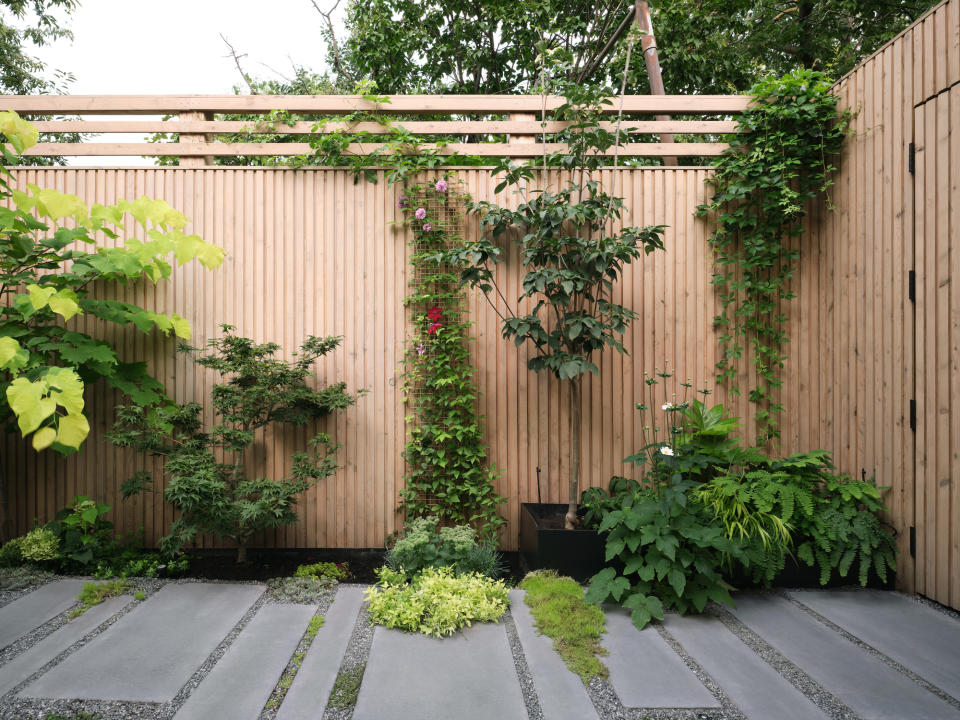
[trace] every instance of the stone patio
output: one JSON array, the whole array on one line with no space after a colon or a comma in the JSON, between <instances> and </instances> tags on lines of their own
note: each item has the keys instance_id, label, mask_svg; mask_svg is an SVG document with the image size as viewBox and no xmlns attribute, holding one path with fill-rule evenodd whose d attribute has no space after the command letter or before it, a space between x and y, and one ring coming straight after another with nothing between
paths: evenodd
<instances>
[{"instance_id":1,"label":"stone patio","mask_svg":"<svg viewBox=\"0 0 960 720\"><path fill-rule=\"evenodd\" d=\"M435 718L518 720L605 720L609 718L746 718L750 720L823 720L828 717L873 720L960 720L960 621L955 614L898 593L867 590L789 591L738 595L736 609L713 608L701 617L669 615L665 623L637 631L620 608L606 608L609 682L595 680L588 688L563 665L548 639L537 634L520 590L511 591L511 614L500 624L477 624L443 641L376 627L355 709L327 709L333 685L363 611L361 586L340 585L330 607L322 611L327 620L305 654L285 696L275 691L318 607L267 602L260 584L169 582L138 603L131 597L114 598L69 622L63 622L82 581L61 578L0 606L0 718L36 718L49 711L82 710L104 717L207 718L300 720L353 717L357 720Z\"/></svg>"}]
</instances>

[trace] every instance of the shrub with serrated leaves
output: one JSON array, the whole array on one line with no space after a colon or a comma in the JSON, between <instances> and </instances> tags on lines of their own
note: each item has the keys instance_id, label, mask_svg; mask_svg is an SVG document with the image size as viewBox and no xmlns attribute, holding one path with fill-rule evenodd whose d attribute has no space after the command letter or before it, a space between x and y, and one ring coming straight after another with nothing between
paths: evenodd
<instances>
[{"instance_id":1,"label":"shrub with serrated leaves","mask_svg":"<svg viewBox=\"0 0 960 720\"><path fill-rule=\"evenodd\" d=\"M388 567L412 576L424 569L449 566L458 574L480 573L495 578L499 576L501 568L498 552L491 546L478 544L476 531L472 527L465 525L438 528L438 518L432 516L413 519L387 553L385 561Z\"/></svg>"},{"instance_id":2,"label":"shrub with serrated leaves","mask_svg":"<svg viewBox=\"0 0 960 720\"><path fill-rule=\"evenodd\" d=\"M231 326L223 325L224 336L208 341L206 354L183 344L179 350L192 355L198 364L219 373L222 381L211 388L212 405L219 422L208 430L203 427L200 404L174 405L151 409L138 406L118 408L118 420L110 436L114 443L164 457L164 470L169 478L162 496L180 513L160 545L166 553L175 552L200 534L209 533L234 541L238 547L237 562L245 562L247 544L256 532L298 522L294 507L298 496L320 480L333 474L338 467L335 458L337 448L326 433L318 433L310 442L311 452L294 452L290 478L248 478L245 471L247 455L259 430L280 422L299 426L353 405L357 397L346 392L346 383L336 383L317 390L306 383L316 360L339 346L340 337L309 337L291 362L275 357L281 348L274 343L260 344L234 334ZM124 485L125 496L147 489L153 478L147 473L138 473Z\"/></svg>"},{"instance_id":3,"label":"shrub with serrated leaves","mask_svg":"<svg viewBox=\"0 0 960 720\"><path fill-rule=\"evenodd\" d=\"M60 543L58 537L48 529L43 527L37 527L26 534L22 539L19 548L23 560L36 563L46 563L58 559Z\"/></svg>"}]
</instances>

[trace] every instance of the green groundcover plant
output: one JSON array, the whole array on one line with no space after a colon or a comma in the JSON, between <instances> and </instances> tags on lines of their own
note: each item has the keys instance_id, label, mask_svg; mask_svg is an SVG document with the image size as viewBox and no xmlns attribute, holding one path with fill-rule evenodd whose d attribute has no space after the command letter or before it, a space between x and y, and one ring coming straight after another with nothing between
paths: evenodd
<instances>
[{"instance_id":1,"label":"green groundcover plant","mask_svg":"<svg viewBox=\"0 0 960 720\"><path fill-rule=\"evenodd\" d=\"M373 622L388 627L440 637L449 635L475 622L496 622L507 611L508 591L502 580L493 580L478 573L468 574L456 574L451 567L429 567L409 579L406 574L383 567L378 573L380 582L365 592L370 616Z\"/></svg>"},{"instance_id":2,"label":"green groundcover plant","mask_svg":"<svg viewBox=\"0 0 960 720\"><path fill-rule=\"evenodd\" d=\"M500 556L492 545L478 542L476 530L469 526L439 527L436 517L423 517L411 521L409 525L404 527L396 541L386 554L386 564L389 568L412 576L427 568L450 567L459 574L476 572L495 579L503 573Z\"/></svg>"}]
</instances>

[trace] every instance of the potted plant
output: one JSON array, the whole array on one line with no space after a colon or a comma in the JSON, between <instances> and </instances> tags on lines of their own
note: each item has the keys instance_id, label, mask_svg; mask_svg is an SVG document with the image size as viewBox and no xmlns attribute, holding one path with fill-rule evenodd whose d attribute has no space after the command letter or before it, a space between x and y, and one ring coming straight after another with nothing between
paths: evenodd
<instances>
[{"instance_id":1,"label":"potted plant","mask_svg":"<svg viewBox=\"0 0 960 720\"><path fill-rule=\"evenodd\" d=\"M486 201L470 203L470 210L480 216L481 237L447 252L442 260L461 269L461 284L479 288L502 320L502 336L513 339L516 345L531 344L535 351L527 367L536 372L548 372L566 385L571 400L568 498L561 528L551 529L537 541L552 535L559 539L579 527L577 508L580 491L581 457L581 387L584 373L599 374L593 356L607 348L627 352L618 338L636 313L613 301L612 289L626 265L641 256L663 248L663 226L617 228L625 203L593 177L606 156L614 155L621 138L619 124L612 132L601 124L603 104L609 104L610 88L565 80L565 57L555 51L560 66L551 84L545 72L541 91L551 90L566 99L556 112L557 119L568 121L570 127L557 135L564 149L543 157L539 188L533 187L538 172L533 164L519 165L505 159L493 171L504 175L496 190L512 187L522 200L515 210ZM497 281L493 267L503 259L500 241L508 237L519 244L525 270L521 293L511 305ZM555 188L549 185L547 166L563 168L571 174L566 184ZM545 506L522 522L541 524L551 508ZM571 552L566 544L548 555L553 563ZM520 303L529 303L530 312L522 312ZM495 293L502 301L499 307L490 296Z\"/></svg>"}]
</instances>

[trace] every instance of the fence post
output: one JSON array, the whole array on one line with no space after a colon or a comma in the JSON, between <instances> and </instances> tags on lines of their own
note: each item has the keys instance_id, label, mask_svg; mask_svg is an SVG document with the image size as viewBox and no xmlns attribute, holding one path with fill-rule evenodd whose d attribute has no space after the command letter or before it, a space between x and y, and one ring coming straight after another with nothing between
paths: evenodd
<instances>
[{"instance_id":1,"label":"fence post","mask_svg":"<svg viewBox=\"0 0 960 720\"><path fill-rule=\"evenodd\" d=\"M182 156L179 160L180 167L202 167L205 165L212 165L214 161L212 156ZM180 144L186 144L212 142L213 136L211 133L179 133L179 140ZM179 119L181 122L188 121L196 121L213 120L213 113L199 111L179 112Z\"/></svg>"},{"instance_id":2,"label":"fence post","mask_svg":"<svg viewBox=\"0 0 960 720\"><path fill-rule=\"evenodd\" d=\"M535 144L537 141L537 135L523 134L518 134L510 133L508 141L511 144L523 145L530 144ZM536 114L532 113L509 113L509 121L535 121L538 119ZM511 160L521 161L522 160L530 160L530 157L519 158L521 157L511 157Z\"/></svg>"}]
</instances>

